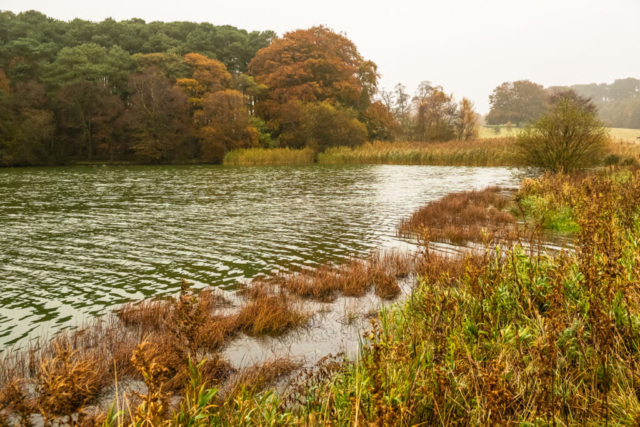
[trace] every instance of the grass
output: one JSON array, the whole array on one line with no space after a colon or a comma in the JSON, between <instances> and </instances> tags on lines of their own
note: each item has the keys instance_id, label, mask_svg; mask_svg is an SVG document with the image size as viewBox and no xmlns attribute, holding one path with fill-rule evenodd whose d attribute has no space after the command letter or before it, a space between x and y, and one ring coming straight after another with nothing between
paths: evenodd
<instances>
[{"instance_id":1,"label":"grass","mask_svg":"<svg viewBox=\"0 0 640 427\"><path fill-rule=\"evenodd\" d=\"M240 165L245 166L268 165L286 165L314 163L316 155L315 149L307 148L296 150L297 149L281 148L268 149L260 148L253 148L251 149L240 149L231 151L225 155L223 163L226 165Z\"/></svg>"},{"instance_id":2,"label":"grass","mask_svg":"<svg viewBox=\"0 0 640 427\"><path fill-rule=\"evenodd\" d=\"M224 310L225 301L209 293L197 298L184 282L179 298L125 307L118 318L98 329L56 337L51 345L3 358L0 374L0 422L28 425L32 412L45 414L46 425L67 424L118 426L235 426L294 425L317 426L510 425L533 426L556 425L636 425L640 419L640 217L640 171L612 168L570 176L557 175L525 180L517 194L509 200L496 189L451 195L418 211L406 224L433 236L450 227L477 229L512 227L506 208L520 213L535 226L519 230L520 234L499 244L486 238L484 249L461 256L445 255L425 245L414 257L381 253L364 260L352 260L341 266L326 265L313 272L302 272L257 282L242 293L246 303L236 314ZM236 373L213 350L219 331L283 332L274 326L300 327L309 317L290 297L290 292L321 299L341 294L361 295L389 278L412 277L417 274L415 290L405 300L379 311L363 334L359 358L329 357L301 371L299 362L284 357ZM118 398L109 414L84 415L109 377L116 373L108 367L113 362L120 378L125 373L145 383L145 391ZM538 245L540 228L570 228L574 237L574 250L547 253ZM315 295L310 282L325 290ZM510 232L496 232L494 236L511 236Z\"/></svg>"},{"instance_id":3,"label":"grass","mask_svg":"<svg viewBox=\"0 0 640 427\"><path fill-rule=\"evenodd\" d=\"M466 141L454 141L442 143L396 142L378 142L368 143L356 148L340 147L329 148L324 152L318 154L318 163L357 164L388 164L411 165L439 165L462 166L513 166L519 164L513 153L513 140L509 138L495 138L482 140Z\"/></svg>"}]
</instances>

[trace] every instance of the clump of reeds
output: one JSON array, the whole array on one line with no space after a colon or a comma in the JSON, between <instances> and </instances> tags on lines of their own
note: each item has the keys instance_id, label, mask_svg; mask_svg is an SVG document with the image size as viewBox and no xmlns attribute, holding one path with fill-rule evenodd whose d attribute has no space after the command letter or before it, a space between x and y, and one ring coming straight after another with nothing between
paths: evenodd
<instances>
[{"instance_id":1,"label":"clump of reeds","mask_svg":"<svg viewBox=\"0 0 640 427\"><path fill-rule=\"evenodd\" d=\"M306 164L315 162L316 153L314 149L308 147L303 149L278 148L268 149L261 148L241 149L230 151L225 155L223 164L228 165L250 166L265 165L283 165Z\"/></svg>"},{"instance_id":2,"label":"clump of reeds","mask_svg":"<svg viewBox=\"0 0 640 427\"><path fill-rule=\"evenodd\" d=\"M305 305L292 299L289 295L277 288L263 283L258 282L245 292L248 302L242 308L235 319L235 324L241 330L249 335L270 334L279 334L304 325L309 321L311 314Z\"/></svg>"}]
</instances>

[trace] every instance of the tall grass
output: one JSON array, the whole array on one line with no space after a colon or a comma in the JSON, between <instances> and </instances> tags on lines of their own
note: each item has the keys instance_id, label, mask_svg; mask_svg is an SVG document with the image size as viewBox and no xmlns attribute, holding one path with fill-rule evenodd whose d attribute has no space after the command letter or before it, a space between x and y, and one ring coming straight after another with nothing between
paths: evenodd
<instances>
[{"instance_id":1,"label":"tall grass","mask_svg":"<svg viewBox=\"0 0 640 427\"><path fill-rule=\"evenodd\" d=\"M359 147L352 148L346 147L335 147L318 154L318 163L351 164L387 164L410 165L475 166L516 166L520 163L515 155L515 147L511 138L494 138L492 139L481 139L470 141L453 141L442 143L399 142L379 142L367 143Z\"/></svg>"},{"instance_id":2,"label":"tall grass","mask_svg":"<svg viewBox=\"0 0 640 427\"><path fill-rule=\"evenodd\" d=\"M258 166L256 165L286 165L314 163L316 154L313 148L306 148L298 150L287 148L277 148L271 149L255 148L249 149L240 149L231 151L225 155L223 163L227 165Z\"/></svg>"}]
</instances>

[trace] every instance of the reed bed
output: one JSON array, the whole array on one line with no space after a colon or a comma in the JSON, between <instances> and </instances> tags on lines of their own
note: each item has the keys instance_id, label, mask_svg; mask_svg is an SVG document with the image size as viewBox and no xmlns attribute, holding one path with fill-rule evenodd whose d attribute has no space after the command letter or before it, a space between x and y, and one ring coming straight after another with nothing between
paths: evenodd
<instances>
[{"instance_id":1,"label":"reed bed","mask_svg":"<svg viewBox=\"0 0 640 427\"><path fill-rule=\"evenodd\" d=\"M260 148L242 149L234 150L227 153L224 158L223 164L227 165L246 166L271 165L289 165L314 163L316 155L316 150L307 147L303 149L277 148L269 149Z\"/></svg>"},{"instance_id":2,"label":"reed bed","mask_svg":"<svg viewBox=\"0 0 640 427\"><path fill-rule=\"evenodd\" d=\"M503 240L512 241L518 238L518 228L514 216L505 210L513 205L511 198L503 194L503 190L498 187L493 187L478 191L470 191L450 194L419 209L409 218L402 221L398 227L398 233L402 236L409 236L420 237L424 235L423 239L456 244L465 244L469 242L477 242Z\"/></svg>"},{"instance_id":3,"label":"reed bed","mask_svg":"<svg viewBox=\"0 0 640 427\"><path fill-rule=\"evenodd\" d=\"M493 138L468 141L453 141L441 143L401 142L384 142L376 141L352 148L348 147L335 147L318 154L318 163L345 164L382 164L415 165L466 166L516 166L521 165L516 155L513 138Z\"/></svg>"}]
</instances>

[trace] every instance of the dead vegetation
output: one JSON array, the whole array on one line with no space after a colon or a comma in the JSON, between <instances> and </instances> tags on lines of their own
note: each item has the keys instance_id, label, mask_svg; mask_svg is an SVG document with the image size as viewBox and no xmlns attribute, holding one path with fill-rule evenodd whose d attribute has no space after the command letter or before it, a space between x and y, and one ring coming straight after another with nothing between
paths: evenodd
<instances>
[{"instance_id":1,"label":"dead vegetation","mask_svg":"<svg viewBox=\"0 0 640 427\"><path fill-rule=\"evenodd\" d=\"M313 269L308 269L293 273L284 273L272 278L265 279L266 282L275 284L291 293L302 297L324 302L331 302L341 295L349 297L361 297L371 290L379 297L383 299L393 299L402 292L397 280L407 277L413 270L414 263L413 254L396 250L389 250L374 253L365 260L353 258L339 265L323 264Z\"/></svg>"},{"instance_id":2,"label":"dead vegetation","mask_svg":"<svg viewBox=\"0 0 640 427\"><path fill-rule=\"evenodd\" d=\"M512 241L518 238L518 229L514 216L506 210L511 205L511 199L503 194L500 187L491 187L483 190L453 193L428 204L417 211L409 218L400 223L398 231L401 236L418 237L427 232L431 241L459 244L465 244L469 242L481 242L507 240Z\"/></svg>"}]
</instances>

